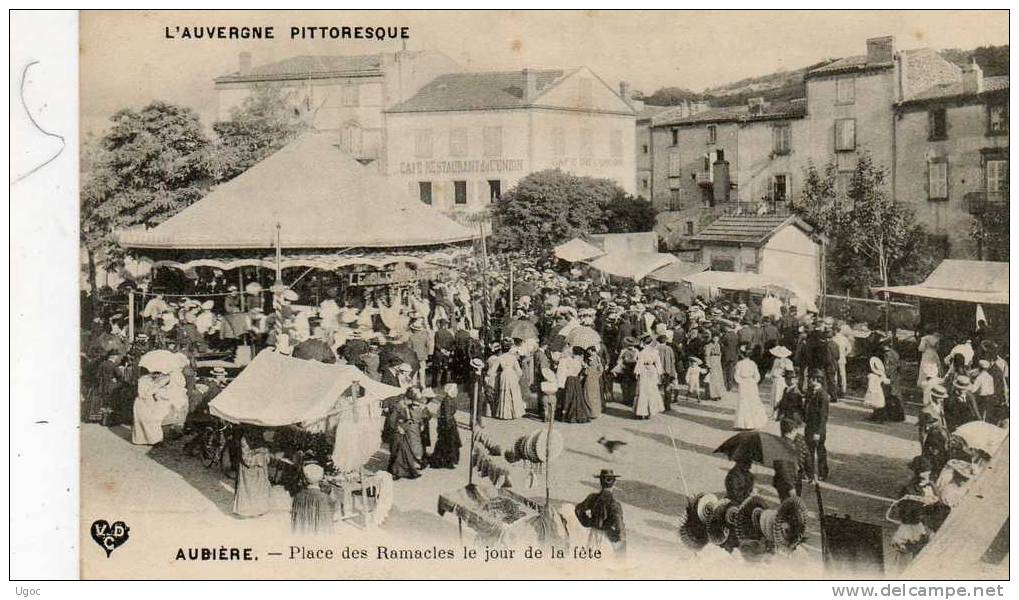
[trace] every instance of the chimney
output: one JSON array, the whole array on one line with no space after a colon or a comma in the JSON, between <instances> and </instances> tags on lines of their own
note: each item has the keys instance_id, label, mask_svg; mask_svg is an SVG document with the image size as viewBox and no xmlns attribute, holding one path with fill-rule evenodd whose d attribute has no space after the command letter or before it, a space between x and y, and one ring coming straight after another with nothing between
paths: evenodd
<instances>
[{"instance_id":1,"label":"chimney","mask_svg":"<svg viewBox=\"0 0 1019 600\"><path fill-rule=\"evenodd\" d=\"M871 38L867 39L867 64L892 62L894 57L894 36L882 36L884 37Z\"/></svg>"},{"instance_id":2,"label":"chimney","mask_svg":"<svg viewBox=\"0 0 1019 600\"><path fill-rule=\"evenodd\" d=\"M619 94L625 101L630 102L632 94L629 82L624 81L620 81L619 86Z\"/></svg>"},{"instance_id":3,"label":"chimney","mask_svg":"<svg viewBox=\"0 0 1019 600\"><path fill-rule=\"evenodd\" d=\"M975 61L962 68L962 82L963 92L969 94L980 94L983 90L983 75L981 67Z\"/></svg>"},{"instance_id":4,"label":"chimney","mask_svg":"<svg viewBox=\"0 0 1019 600\"><path fill-rule=\"evenodd\" d=\"M765 101L763 97L752 97L748 99L748 105L749 111L751 115L758 115L762 114L765 107Z\"/></svg>"},{"instance_id":5,"label":"chimney","mask_svg":"<svg viewBox=\"0 0 1019 600\"><path fill-rule=\"evenodd\" d=\"M535 70L530 68L524 68L522 72L524 79L524 100L528 102L532 100L537 94L537 74Z\"/></svg>"},{"instance_id":6,"label":"chimney","mask_svg":"<svg viewBox=\"0 0 1019 600\"><path fill-rule=\"evenodd\" d=\"M250 74L252 66L252 57L251 53L245 51L238 54L239 72L240 75L246 75Z\"/></svg>"}]
</instances>

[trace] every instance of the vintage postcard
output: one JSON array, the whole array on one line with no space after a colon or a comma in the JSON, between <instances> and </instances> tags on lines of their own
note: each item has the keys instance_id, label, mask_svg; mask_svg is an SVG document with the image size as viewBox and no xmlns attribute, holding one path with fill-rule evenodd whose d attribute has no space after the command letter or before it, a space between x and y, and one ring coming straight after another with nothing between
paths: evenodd
<instances>
[{"instance_id":1,"label":"vintage postcard","mask_svg":"<svg viewBox=\"0 0 1019 600\"><path fill-rule=\"evenodd\" d=\"M1009 579L1009 16L1007 11L84 11L80 13L80 577L86 579L978 579L968 595L995 595L994 580Z\"/></svg>"}]
</instances>

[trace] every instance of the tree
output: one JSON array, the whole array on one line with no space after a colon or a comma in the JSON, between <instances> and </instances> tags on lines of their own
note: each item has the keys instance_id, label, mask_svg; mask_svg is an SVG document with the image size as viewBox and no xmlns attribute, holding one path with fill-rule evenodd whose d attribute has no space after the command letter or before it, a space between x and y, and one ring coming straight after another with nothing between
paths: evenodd
<instances>
[{"instance_id":1,"label":"tree","mask_svg":"<svg viewBox=\"0 0 1019 600\"><path fill-rule=\"evenodd\" d=\"M698 101L703 99L703 95L697 93L685 88L673 87L661 87L652 94L643 98L644 102L649 105L658 106L672 106L681 104L685 101Z\"/></svg>"},{"instance_id":2,"label":"tree","mask_svg":"<svg viewBox=\"0 0 1019 600\"><path fill-rule=\"evenodd\" d=\"M604 207L605 228L608 233L621 233L650 231L654 229L657 212L651 202L640 196L633 196L621 191L609 202Z\"/></svg>"},{"instance_id":3,"label":"tree","mask_svg":"<svg viewBox=\"0 0 1019 600\"><path fill-rule=\"evenodd\" d=\"M211 181L208 166L209 141L195 112L186 107L155 101L140 110L124 109L111 116L112 126L89 150L83 181L81 203L82 235L90 263L97 254L106 268L117 265L123 254L111 235L117 229L139 225L154 226L202 197Z\"/></svg>"},{"instance_id":4,"label":"tree","mask_svg":"<svg viewBox=\"0 0 1019 600\"><path fill-rule=\"evenodd\" d=\"M556 169L536 172L524 177L492 207L493 234L491 240L493 249L504 251L542 251L584 233L627 232L637 229L648 230L654 221L653 210L645 200L629 196L612 180L575 175Z\"/></svg>"},{"instance_id":5,"label":"tree","mask_svg":"<svg viewBox=\"0 0 1019 600\"><path fill-rule=\"evenodd\" d=\"M262 86L254 89L241 105L233 109L228 120L216 122L212 126L219 139L211 166L217 181L229 180L281 148L292 140L307 127L304 117L289 104L279 86Z\"/></svg>"},{"instance_id":6,"label":"tree","mask_svg":"<svg viewBox=\"0 0 1019 600\"><path fill-rule=\"evenodd\" d=\"M999 205L992 205L987 207L979 214L974 217L970 233L972 238L977 245L980 260L1009 261L1009 212L1007 202Z\"/></svg>"},{"instance_id":7,"label":"tree","mask_svg":"<svg viewBox=\"0 0 1019 600\"><path fill-rule=\"evenodd\" d=\"M833 159L820 171L811 162L805 170L804 189L801 200L793 205L793 210L828 238L826 273L830 284L839 289L854 289L861 292L874 285L915 283L932 270L934 258L929 238L923 226L916 223L912 211L906 206L894 200L887 192L885 168L874 163L869 154L863 152L847 181L840 184L838 167Z\"/></svg>"}]
</instances>

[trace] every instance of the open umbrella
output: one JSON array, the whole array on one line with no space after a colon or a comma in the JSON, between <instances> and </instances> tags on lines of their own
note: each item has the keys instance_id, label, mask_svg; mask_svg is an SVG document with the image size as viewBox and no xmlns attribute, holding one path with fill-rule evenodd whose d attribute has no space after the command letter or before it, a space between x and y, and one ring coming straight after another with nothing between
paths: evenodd
<instances>
[{"instance_id":1,"label":"open umbrella","mask_svg":"<svg viewBox=\"0 0 1019 600\"><path fill-rule=\"evenodd\" d=\"M331 364L336 362L336 355L328 344L322 340L313 338L300 342L294 349L292 353L292 357L307 360L316 360L324 363Z\"/></svg>"},{"instance_id":2,"label":"open umbrella","mask_svg":"<svg viewBox=\"0 0 1019 600\"><path fill-rule=\"evenodd\" d=\"M754 431L745 431L737 434L722 443L714 452L725 454L732 460L738 462L748 461L758 463L770 467L777 461L797 462L797 452L792 442L773 434Z\"/></svg>"},{"instance_id":3,"label":"open umbrella","mask_svg":"<svg viewBox=\"0 0 1019 600\"><path fill-rule=\"evenodd\" d=\"M993 455L1003 441L1008 432L1004 429L983 421L972 421L958 427L953 433L961 438L972 448L985 452L989 455Z\"/></svg>"},{"instance_id":4,"label":"open umbrella","mask_svg":"<svg viewBox=\"0 0 1019 600\"><path fill-rule=\"evenodd\" d=\"M509 322L503 329L503 336L505 337L524 340L529 339L538 339L539 335L536 326L528 320L520 319Z\"/></svg>"},{"instance_id":5,"label":"open umbrella","mask_svg":"<svg viewBox=\"0 0 1019 600\"><path fill-rule=\"evenodd\" d=\"M581 325L571 329L565 336L567 344L577 347L586 348L594 347L601 344L601 338L597 331L587 326Z\"/></svg>"},{"instance_id":6,"label":"open umbrella","mask_svg":"<svg viewBox=\"0 0 1019 600\"><path fill-rule=\"evenodd\" d=\"M148 352L141 357L138 363L139 367L147 369L149 372L168 373L179 371L186 365L186 359L179 354L167 350L157 349Z\"/></svg>"}]
</instances>

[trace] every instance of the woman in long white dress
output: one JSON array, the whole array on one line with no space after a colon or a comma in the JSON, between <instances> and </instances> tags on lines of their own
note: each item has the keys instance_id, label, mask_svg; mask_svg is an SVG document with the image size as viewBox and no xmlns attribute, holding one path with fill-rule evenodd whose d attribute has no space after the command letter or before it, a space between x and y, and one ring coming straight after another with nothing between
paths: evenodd
<instances>
[{"instance_id":1,"label":"woman in long white dress","mask_svg":"<svg viewBox=\"0 0 1019 600\"><path fill-rule=\"evenodd\" d=\"M648 419L651 415L660 413L665 411L664 401L659 387L661 374L663 370L660 353L649 338L645 338L642 349L638 353L636 365L634 369L638 382L637 398L634 404L634 413L637 418Z\"/></svg>"},{"instance_id":2,"label":"woman in long white dress","mask_svg":"<svg viewBox=\"0 0 1019 600\"><path fill-rule=\"evenodd\" d=\"M885 405L886 403L883 388L883 384L887 384L891 382L886 375L884 365L880 358L875 356L870 358L869 363L871 372L867 376L868 383L863 402L866 405L874 409L868 420L882 423L885 422Z\"/></svg>"},{"instance_id":3,"label":"woman in long white dress","mask_svg":"<svg viewBox=\"0 0 1019 600\"><path fill-rule=\"evenodd\" d=\"M735 429L752 430L764 427L768 421L766 413L760 399L758 385L761 379L760 373L755 362L749 358L749 349L745 346L740 346L741 359L736 364L734 370L734 378L738 387L738 394L734 425Z\"/></svg>"},{"instance_id":4,"label":"woman in long white dress","mask_svg":"<svg viewBox=\"0 0 1019 600\"><path fill-rule=\"evenodd\" d=\"M921 338L917 349L920 354L920 358L917 385L922 386L926 380L932 377L938 377L940 373L941 360L938 354L938 347L940 340L940 335L936 332L930 332ZM931 367L924 369L925 365L933 365L933 375L931 375Z\"/></svg>"},{"instance_id":5,"label":"woman in long white dress","mask_svg":"<svg viewBox=\"0 0 1019 600\"><path fill-rule=\"evenodd\" d=\"M510 349L501 355L497 363L498 380L497 387L497 395L494 418L507 420L523 417L525 413L525 405L522 395L520 384L520 379L522 375L522 371L516 350Z\"/></svg>"},{"instance_id":6,"label":"woman in long white dress","mask_svg":"<svg viewBox=\"0 0 1019 600\"><path fill-rule=\"evenodd\" d=\"M162 374L146 374L139 377L137 394L133 407L132 443L140 445L154 445L163 441L163 422L170 411L170 403L157 398L157 392L169 384L169 377Z\"/></svg>"},{"instance_id":7,"label":"woman in long white dress","mask_svg":"<svg viewBox=\"0 0 1019 600\"><path fill-rule=\"evenodd\" d=\"M772 348L769 352L775 357L771 369L768 374L768 378L772 381L772 410L775 411L783 397L787 384L785 377L786 371L795 371L795 366L789 358L791 351L783 346L779 345Z\"/></svg>"}]
</instances>

